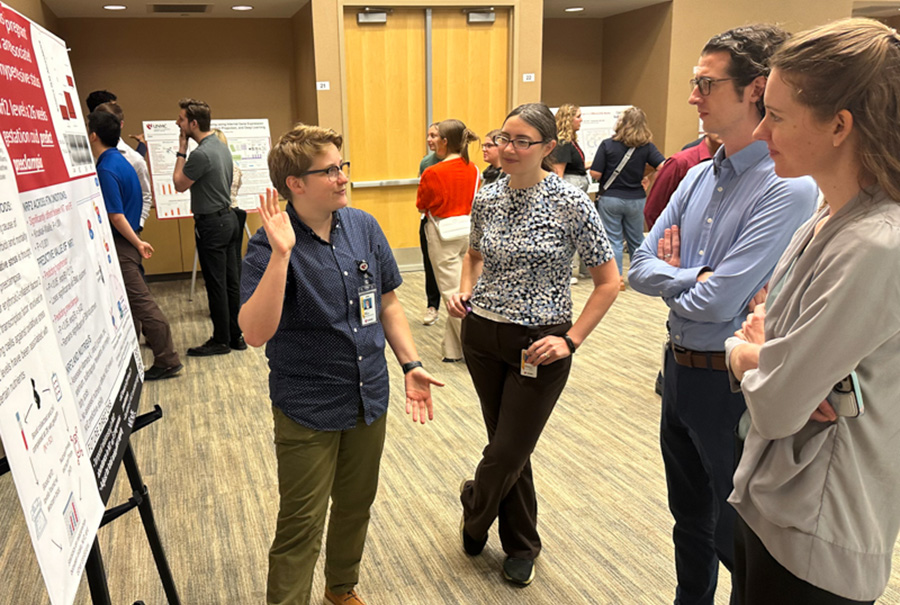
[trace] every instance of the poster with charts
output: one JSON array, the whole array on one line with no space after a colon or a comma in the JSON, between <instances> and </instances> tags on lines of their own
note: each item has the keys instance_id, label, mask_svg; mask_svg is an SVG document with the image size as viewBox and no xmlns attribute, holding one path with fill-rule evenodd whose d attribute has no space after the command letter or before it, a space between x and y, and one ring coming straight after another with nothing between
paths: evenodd
<instances>
[{"instance_id":1,"label":"poster with charts","mask_svg":"<svg viewBox=\"0 0 900 605\"><path fill-rule=\"evenodd\" d=\"M255 211L259 205L259 195L264 194L267 187L271 187L267 162L267 158L271 143L268 119L212 119L210 128L221 130L226 137L234 162L242 172L242 183L237 196L238 207L248 211ZM158 218L163 220L190 217L190 191L176 192L172 178L179 142L179 129L174 120L143 122L143 131L146 140ZM189 139L188 156L197 146L195 141Z\"/></svg>"},{"instance_id":2,"label":"poster with charts","mask_svg":"<svg viewBox=\"0 0 900 605\"><path fill-rule=\"evenodd\" d=\"M110 228L80 110L76 88L64 42L0 2L0 268L0 434L32 542L53 605L72 603L134 422L142 382L143 368Z\"/></svg>"}]
</instances>

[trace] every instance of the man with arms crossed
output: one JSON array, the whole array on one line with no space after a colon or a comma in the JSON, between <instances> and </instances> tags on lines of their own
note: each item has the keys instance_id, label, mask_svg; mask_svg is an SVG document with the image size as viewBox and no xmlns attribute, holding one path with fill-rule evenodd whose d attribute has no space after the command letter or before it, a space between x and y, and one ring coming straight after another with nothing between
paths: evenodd
<instances>
[{"instance_id":1,"label":"man with arms crossed","mask_svg":"<svg viewBox=\"0 0 900 605\"><path fill-rule=\"evenodd\" d=\"M740 393L731 393L724 361L724 341L740 327L750 305L763 298L765 285L792 234L814 211L817 189L812 179L778 179L764 141L753 141L753 132L764 114L763 98L768 72L768 59L788 35L774 26L757 25L733 29L713 37L704 48L694 75L689 103L697 107L705 131L718 133L723 143L712 160L692 168L674 193L670 202L633 258L628 280L637 291L662 298L670 309L668 324L670 341L665 356L660 439L668 488L669 507L675 520L673 534L677 580L675 605L713 604L720 561L732 570L734 511L726 500L733 488L734 454L734 430L746 406Z\"/></svg>"},{"instance_id":2,"label":"man with arms crossed","mask_svg":"<svg viewBox=\"0 0 900 605\"><path fill-rule=\"evenodd\" d=\"M237 321L240 304L238 242L242 238L237 216L232 209L230 193L233 171L233 161L230 151L215 135L210 126L210 108L206 103L188 98L179 101L180 111L177 121L180 131L179 144L173 176L175 189L180 192L190 189L191 209L194 217L196 246L207 292L210 312L213 324L213 336L202 345L188 349L188 355L203 356L226 354L233 350L243 350L247 347ZM188 139L194 139L198 146L187 161Z\"/></svg>"}]
</instances>

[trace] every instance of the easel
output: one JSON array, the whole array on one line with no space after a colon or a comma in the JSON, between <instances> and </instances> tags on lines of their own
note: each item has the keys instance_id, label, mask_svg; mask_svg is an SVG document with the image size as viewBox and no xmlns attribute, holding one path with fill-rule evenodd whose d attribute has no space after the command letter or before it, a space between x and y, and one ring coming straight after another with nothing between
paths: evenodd
<instances>
[{"instance_id":1,"label":"easel","mask_svg":"<svg viewBox=\"0 0 900 605\"><path fill-rule=\"evenodd\" d=\"M143 483L130 442L124 451L123 462L132 490L132 497L126 502L108 509L104 513L100 527L104 526L133 509L138 508L163 587L169 604L180 605L180 601L156 526L147 488ZM102 559L98 538L95 539L86 562L85 569L93 605L112 605L106 574ZM156 404L153 411L138 416L132 429L132 434L162 417L162 409ZM6 458L0 458L0 476L11 469ZM143 605L142 600L133 605Z\"/></svg>"}]
</instances>

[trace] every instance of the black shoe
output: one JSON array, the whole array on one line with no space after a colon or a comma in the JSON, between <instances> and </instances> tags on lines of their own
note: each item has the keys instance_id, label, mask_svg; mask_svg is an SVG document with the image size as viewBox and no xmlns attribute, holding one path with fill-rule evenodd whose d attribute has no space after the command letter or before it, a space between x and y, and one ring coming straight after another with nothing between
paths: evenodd
<instances>
[{"instance_id":1,"label":"black shoe","mask_svg":"<svg viewBox=\"0 0 900 605\"><path fill-rule=\"evenodd\" d=\"M522 586L526 586L530 584L534 578L534 560L526 559L520 559L511 557L507 557L503 564L503 574L504 578L512 583Z\"/></svg>"},{"instance_id":2,"label":"black shoe","mask_svg":"<svg viewBox=\"0 0 900 605\"><path fill-rule=\"evenodd\" d=\"M184 367L181 363L167 368L154 365L144 372L144 381L153 380L158 380L171 378L177 375Z\"/></svg>"},{"instance_id":3,"label":"black shoe","mask_svg":"<svg viewBox=\"0 0 900 605\"><path fill-rule=\"evenodd\" d=\"M233 350L237 350L242 351L247 349L247 345L243 336L239 335L236 339L232 339L230 343L230 348Z\"/></svg>"},{"instance_id":4,"label":"black shoe","mask_svg":"<svg viewBox=\"0 0 900 605\"><path fill-rule=\"evenodd\" d=\"M190 348L186 351L189 356L209 356L227 354L231 352L231 347L225 344L216 342L212 339L210 339L202 345Z\"/></svg>"}]
</instances>

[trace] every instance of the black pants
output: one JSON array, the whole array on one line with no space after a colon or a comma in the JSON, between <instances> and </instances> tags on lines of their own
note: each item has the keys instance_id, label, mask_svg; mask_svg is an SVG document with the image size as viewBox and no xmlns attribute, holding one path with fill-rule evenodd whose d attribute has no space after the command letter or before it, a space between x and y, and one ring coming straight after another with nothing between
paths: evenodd
<instances>
[{"instance_id":1,"label":"black pants","mask_svg":"<svg viewBox=\"0 0 900 605\"><path fill-rule=\"evenodd\" d=\"M422 218L419 231L420 243L423 259L423 263L425 274L425 282L427 302L427 307L432 307L439 310L441 305L441 297L440 292L429 256L427 239L425 231L425 226L428 220L427 216Z\"/></svg>"},{"instance_id":2,"label":"black pants","mask_svg":"<svg viewBox=\"0 0 900 605\"><path fill-rule=\"evenodd\" d=\"M523 377L520 372L521 351L535 341L548 335L562 336L572 324L531 327L493 322L470 313L462 322L462 340L464 357L481 403L488 440L473 481L468 482L461 496L467 533L473 537L485 536L495 519L499 519L499 533L503 549L510 557L533 560L540 552L541 543L537 530L537 504L530 461L530 456L553 409L566 383L571 365L571 356L545 366L539 366L537 378Z\"/></svg>"},{"instance_id":3,"label":"black pants","mask_svg":"<svg viewBox=\"0 0 900 605\"><path fill-rule=\"evenodd\" d=\"M246 211L237 207L233 207L234 212L238 220L238 238L232 243L235 247L235 251L238 269L238 283L240 284L241 275L242 249L243 239L247 215Z\"/></svg>"},{"instance_id":4,"label":"black pants","mask_svg":"<svg viewBox=\"0 0 900 605\"><path fill-rule=\"evenodd\" d=\"M208 298L209 309L213 324L213 341L222 344L228 344L242 334L237 319L240 305L239 278L239 256L236 252L235 242L240 242L241 235L236 214L230 208L220 214L195 215L195 241Z\"/></svg>"},{"instance_id":5,"label":"black pants","mask_svg":"<svg viewBox=\"0 0 900 605\"><path fill-rule=\"evenodd\" d=\"M738 515L735 528L735 558L733 603L737 605L849 605L874 604L874 601L858 601L847 599L821 589L795 576L774 559L751 528Z\"/></svg>"},{"instance_id":6,"label":"black pants","mask_svg":"<svg viewBox=\"0 0 900 605\"><path fill-rule=\"evenodd\" d=\"M736 513L726 500L733 488L734 454L734 430L745 407L742 394L731 392L726 372L676 365L671 350L666 353L660 433L661 450L666 472L669 507L675 521L673 535L677 581L675 605L713 604L720 560L730 571L733 567L733 531Z\"/></svg>"}]
</instances>

